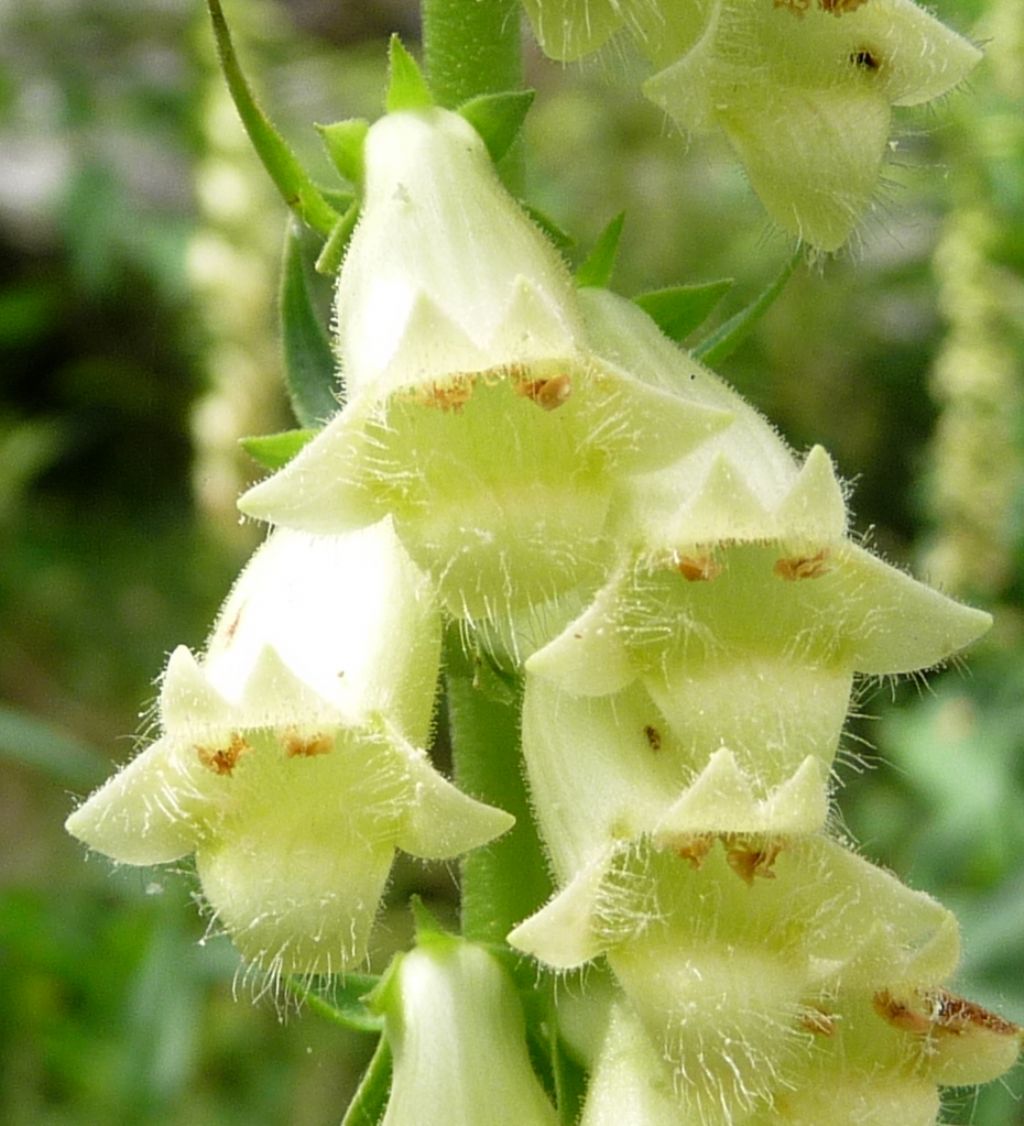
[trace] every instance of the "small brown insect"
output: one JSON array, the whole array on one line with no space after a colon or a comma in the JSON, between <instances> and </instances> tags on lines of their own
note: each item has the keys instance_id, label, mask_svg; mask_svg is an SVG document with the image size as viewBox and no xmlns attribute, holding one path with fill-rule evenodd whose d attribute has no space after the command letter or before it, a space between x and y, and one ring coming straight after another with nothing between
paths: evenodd
<instances>
[{"instance_id":1,"label":"small brown insect","mask_svg":"<svg viewBox=\"0 0 1024 1126\"><path fill-rule=\"evenodd\" d=\"M285 735L283 739L284 748L288 757L312 757L329 753L334 748L334 738L328 733L321 733L311 736L301 736L294 732Z\"/></svg>"},{"instance_id":2,"label":"small brown insect","mask_svg":"<svg viewBox=\"0 0 1024 1126\"><path fill-rule=\"evenodd\" d=\"M673 567L689 582L710 581L721 575L723 568L722 564L711 555L682 555L676 552L673 556Z\"/></svg>"},{"instance_id":3,"label":"small brown insect","mask_svg":"<svg viewBox=\"0 0 1024 1126\"><path fill-rule=\"evenodd\" d=\"M515 383L516 394L529 399L545 410L550 411L557 408L567 401L572 392L572 378L567 372L547 379L521 379Z\"/></svg>"},{"instance_id":4,"label":"small brown insect","mask_svg":"<svg viewBox=\"0 0 1024 1126\"><path fill-rule=\"evenodd\" d=\"M652 725L648 724L643 727L644 735L652 751L656 752L660 750L662 745L662 740L661 735L658 729Z\"/></svg>"},{"instance_id":5,"label":"small brown insect","mask_svg":"<svg viewBox=\"0 0 1024 1126\"><path fill-rule=\"evenodd\" d=\"M784 557L777 560L773 568L774 573L785 581L797 581L818 578L826 574L832 569L828 561L830 553L828 548L824 548L815 554L810 556Z\"/></svg>"},{"instance_id":6,"label":"small brown insect","mask_svg":"<svg viewBox=\"0 0 1024 1126\"><path fill-rule=\"evenodd\" d=\"M227 747L215 748L200 746L195 747L197 755L203 766L219 775L226 776L231 775L241 755L250 750L250 746L238 733L233 733Z\"/></svg>"}]
</instances>

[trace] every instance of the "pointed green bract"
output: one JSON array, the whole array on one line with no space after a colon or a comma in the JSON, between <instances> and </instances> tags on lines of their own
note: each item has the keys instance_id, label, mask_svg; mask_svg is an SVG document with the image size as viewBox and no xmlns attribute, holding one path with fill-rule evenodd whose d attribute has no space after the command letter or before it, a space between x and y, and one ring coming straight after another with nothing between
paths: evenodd
<instances>
[{"instance_id":1,"label":"pointed green bract","mask_svg":"<svg viewBox=\"0 0 1024 1126\"><path fill-rule=\"evenodd\" d=\"M671 339L680 343L705 321L718 303L735 284L731 278L707 283L675 286L636 295L633 300L657 325L662 332Z\"/></svg>"},{"instance_id":2,"label":"pointed green bract","mask_svg":"<svg viewBox=\"0 0 1024 1126\"><path fill-rule=\"evenodd\" d=\"M405 47L397 35L392 35L389 44L389 83L385 98L385 107L388 113L419 109L433 106L435 102L419 65Z\"/></svg>"},{"instance_id":3,"label":"pointed green bract","mask_svg":"<svg viewBox=\"0 0 1024 1126\"><path fill-rule=\"evenodd\" d=\"M534 100L535 92L531 90L522 90L480 95L458 106L458 113L468 121L483 140L492 160L496 164L504 157L518 136L527 113Z\"/></svg>"},{"instance_id":4,"label":"pointed green bract","mask_svg":"<svg viewBox=\"0 0 1024 1126\"><path fill-rule=\"evenodd\" d=\"M313 429L295 429L274 434L255 436L241 439L240 444L247 453L264 468L275 470L284 466L314 437L317 431Z\"/></svg>"},{"instance_id":5,"label":"pointed green bract","mask_svg":"<svg viewBox=\"0 0 1024 1126\"><path fill-rule=\"evenodd\" d=\"M787 262L773 281L745 308L735 314L710 336L698 344L693 350L695 356L710 366L717 365L727 358L746 338L779 296L804 255L798 249Z\"/></svg>"},{"instance_id":6,"label":"pointed green bract","mask_svg":"<svg viewBox=\"0 0 1024 1126\"><path fill-rule=\"evenodd\" d=\"M319 425L337 411L341 386L336 374L337 364L326 332L314 303L312 289L306 266L303 240L299 231L290 226L285 238L279 305L285 384L296 418L302 427L309 428Z\"/></svg>"},{"instance_id":7,"label":"pointed green bract","mask_svg":"<svg viewBox=\"0 0 1024 1126\"><path fill-rule=\"evenodd\" d=\"M369 1126L378 1122L385 1108L390 1090L393 1067L390 1047L386 1037L382 1035L378 1044L341 1123L341 1126Z\"/></svg>"},{"instance_id":8,"label":"pointed green bract","mask_svg":"<svg viewBox=\"0 0 1024 1126\"><path fill-rule=\"evenodd\" d=\"M353 202L333 227L315 264L316 273L330 277L335 275L340 267L359 216L359 206L357 202Z\"/></svg>"},{"instance_id":9,"label":"pointed green bract","mask_svg":"<svg viewBox=\"0 0 1024 1126\"><path fill-rule=\"evenodd\" d=\"M595 286L606 287L609 283L613 272L625 219L625 211L613 218L601 233L590 253L576 272L576 284L581 287Z\"/></svg>"},{"instance_id":10,"label":"pointed green bract","mask_svg":"<svg viewBox=\"0 0 1024 1126\"><path fill-rule=\"evenodd\" d=\"M259 107L240 68L219 0L207 0L213 24L221 65L235 105L257 153L285 201L302 221L321 234L328 234L337 220L337 214L313 183L283 139Z\"/></svg>"},{"instance_id":11,"label":"pointed green bract","mask_svg":"<svg viewBox=\"0 0 1024 1126\"><path fill-rule=\"evenodd\" d=\"M380 1032L383 1028L383 1018L368 1007L369 996L380 980L377 976L357 973L347 973L342 980L330 982L329 998L313 985L293 977L286 978L286 986L300 1001L318 1015L333 1023L357 1032Z\"/></svg>"},{"instance_id":12,"label":"pointed green bract","mask_svg":"<svg viewBox=\"0 0 1024 1126\"><path fill-rule=\"evenodd\" d=\"M329 155L336 168L343 177L355 186L362 185L364 174L364 164L363 149L370 123L364 119L349 119L344 121L317 126Z\"/></svg>"}]
</instances>

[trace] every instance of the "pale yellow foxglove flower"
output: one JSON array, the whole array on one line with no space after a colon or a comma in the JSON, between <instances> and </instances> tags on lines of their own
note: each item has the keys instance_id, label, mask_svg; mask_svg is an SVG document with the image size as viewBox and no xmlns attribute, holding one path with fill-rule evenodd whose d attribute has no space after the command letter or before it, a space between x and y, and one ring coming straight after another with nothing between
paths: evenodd
<instances>
[{"instance_id":1,"label":"pale yellow foxglove flower","mask_svg":"<svg viewBox=\"0 0 1024 1126\"><path fill-rule=\"evenodd\" d=\"M184 646L173 652L163 679L159 704L160 736L70 815L66 828L86 844L124 864L163 864L193 853L204 899L247 960L270 974L341 972L362 962L396 847L424 858L452 857L507 830L511 816L471 800L438 775L421 749L429 736L440 650L439 612L428 583L403 552L387 521L370 529L332 538L277 531L254 556L226 602L204 655L197 660Z\"/></svg>"}]
</instances>

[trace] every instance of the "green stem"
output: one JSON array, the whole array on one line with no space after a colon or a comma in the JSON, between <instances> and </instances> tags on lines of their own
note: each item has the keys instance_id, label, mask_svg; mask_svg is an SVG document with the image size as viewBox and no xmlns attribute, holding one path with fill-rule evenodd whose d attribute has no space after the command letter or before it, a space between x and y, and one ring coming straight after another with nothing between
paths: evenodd
<instances>
[{"instance_id":1,"label":"green stem","mask_svg":"<svg viewBox=\"0 0 1024 1126\"><path fill-rule=\"evenodd\" d=\"M467 794L504 809L516 816L516 825L499 839L468 854L461 863L462 929L465 937L479 941L502 943L510 930L545 902L553 891L525 788L520 751L520 715L521 693L518 683L502 700L494 672L484 665L474 666L463 650L456 630L452 629L446 645L448 714L456 784Z\"/></svg>"},{"instance_id":2,"label":"green stem","mask_svg":"<svg viewBox=\"0 0 1024 1126\"><path fill-rule=\"evenodd\" d=\"M522 85L519 7L519 0L422 0L424 57L432 92L442 105L452 108L477 95L519 89Z\"/></svg>"},{"instance_id":3,"label":"green stem","mask_svg":"<svg viewBox=\"0 0 1024 1126\"><path fill-rule=\"evenodd\" d=\"M523 87L519 0L422 0L422 16L424 60L431 90L441 105L452 109L477 95L517 90ZM497 165L507 188L521 195L524 172L523 156L520 144L516 143Z\"/></svg>"}]
</instances>

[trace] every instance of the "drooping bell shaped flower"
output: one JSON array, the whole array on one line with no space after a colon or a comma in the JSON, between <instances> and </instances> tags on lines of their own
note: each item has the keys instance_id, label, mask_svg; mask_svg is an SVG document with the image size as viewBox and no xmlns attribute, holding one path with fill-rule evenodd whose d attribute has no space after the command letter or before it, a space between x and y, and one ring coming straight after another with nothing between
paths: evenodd
<instances>
[{"instance_id":1,"label":"drooping bell shaped flower","mask_svg":"<svg viewBox=\"0 0 1024 1126\"><path fill-rule=\"evenodd\" d=\"M204 898L245 958L270 974L342 972L364 959L368 938L396 847L424 858L452 857L505 831L513 818L462 795L434 770L422 749L431 723L440 647L439 615L429 584L404 553L387 521L369 529L330 538L279 530L256 552L225 604L204 655L198 660L183 646L172 654L162 682L159 706L160 737L73 812L66 827L91 847L125 864L160 864L194 853Z\"/></svg>"},{"instance_id":2,"label":"drooping bell shaped flower","mask_svg":"<svg viewBox=\"0 0 1024 1126\"><path fill-rule=\"evenodd\" d=\"M503 967L482 947L448 935L432 934L422 938L415 949L398 957L375 995L374 1006L385 1014L387 1035L394 1062L393 1082L382 1126L418 1126L435 1123L456 1126L555 1126L559 1119L531 1067L527 1049L525 1024L519 998Z\"/></svg>"},{"instance_id":3,"label":"drooping bell shaped flower","mask_svg":"<svg viewBox=\"0 0 1024 1126\"><path fill-rule=\"evenodd\" d=\"M619 28L626 27L658 72L645 84L645 93L690 134L724 131L770 215L781 227L823 251L834 251L844 243L875 195L891 132L891 107L930 102L960 84L980 59L980 51L910 0L607 0L523 0L542 46L555 57L574 58L596 49Z\"/></svg>"},{"instance_id":4,"label":"drooping bell shaped flower","mask_svg":"<svg viewBox=\"0 0 1024 1126\"><path fill-rule=\"evenodd\" d=\"M657 1126L676 1126L680 1121L705 1126L871 1126L935 1126L940 1110L940 1087L985 1082L1004 1072L1015 1060L1021 1037L1019 1029L991 1013L939 989L917 1008L932 1008L915 1027L894 1026L885 1006L892 1006L892 996L859 997L856 1003L836 999L827 1009L816 1009L806 1017L806 1057L803 1065L790 1072L783 1084L747 1112L732 1104L695 1106L691 1091L679 1082L638 1015L625 999L615 1005L592 1073L580 1126L616 1126L623 1122ZM956 1057L973 1060L968 1068L958 1063ZM911 1020L901 1015L896 1019L907 1025Z\"/></svg>"},{"instance_id":5,"label":"drooping bell shaped flower","mask_svg":"<svg viewBox=\"0 0 1024 1126\"><path fill-rule=\"evenodd\" d=\"M983 1081L1010 1067L1020 1046L1020 1030L943 989L959 958L957 927L952 915L928 896L914 892L833 841L816 834L788 841L724 841L698 856L641 846L613 852L596 880L594 871L582 875L510 935L511 944L561 969L604 955L622 991L629 1013L613 1017L607 1034L618 1042L607 1045L594 1076L591 1101L637 1099L659 1123L674 1101L682 1121L705 1124L768 1123L775 1108L789 1108L780 1121L811 1122L812 1107L820 1114L831 1082L845 1086L862 1106L871 1104L871 1077L879 1080L874 1106L912 1106L919 1115L937 1106L936 1085ZM588 1126L612 1120L593 1104L582 1119ZM610 1091L602 1070L611 1069L618 1088ZM746 848L748 865L739 867L736 856Z\"/></svg>"},{"instance_id":6,"label":"drooping bell shaped flower","mask_svg":"<svg viewBox=\"0 0 1024 1126\"><path fill-rule=\"evenodd\" d=\"M532 611L569 590L598 583L614 558L606 527L609 512L630 474L667 464L729 421L726 413L685 400L626 371L608 369L587 351L575 288L559 255L500 183L482 140L463 118L439 108L394 113L371 126L365 142L365 200L338 282L337 348L351 399L343 410L289 465L242 497L243 511L285 526L326 533L363 525L389 514L408 553L436 582L447 610L457 617L504 626L510 617Z\"/></svg>"},{"instance_id":7,"label":"drooping bell shaped flower","mask_svg":"<svg viewBox=\"0 0 1024 1126\"><path fill-rule=\"evenodd\" d=\"M524 721L524 751L539 773L579 772L578 785L594 792L594 842L576 847L576 862L609 833L653 833L663 844L708 832L807 832L820 827L826 814L826 786L847 713L855 674L888 675L926 668L948 658L987 629L989 616L954 602L885 563L846 536L845 499L827 454L816 447L800 465L766 423L714 376L672 345L636 306L610 295L588 290L582 295L591 345L606 364L661 376L700 402L731 409L735 422L668 468L636 479L617 530L621 541L632 546L585 612L527 662L529 676ZM583 766L571 748L581 743L594 748L594 760Z\"/></svg>"},{"instance_id":8,"label":"drooping bell shaped flower","mask_svg":"<svg viewBox=\"0 0 1024 1126\"><path fill-rule=\"evenodd\" d=\"M721 129L735 150L767 211L781 227L822 251L834 251L844 243L876 194L891 132L891 106L928 103L961 83L981 58L979 50L909 0L718 0L680 7L701 9L702 25L696 30L690 12L682 14L682 37L689 41L682 50L667 51L665 28L651 18L642 41L660 71L644 85L646 93L688 133Z\"/></svg>"}]
</instances>

